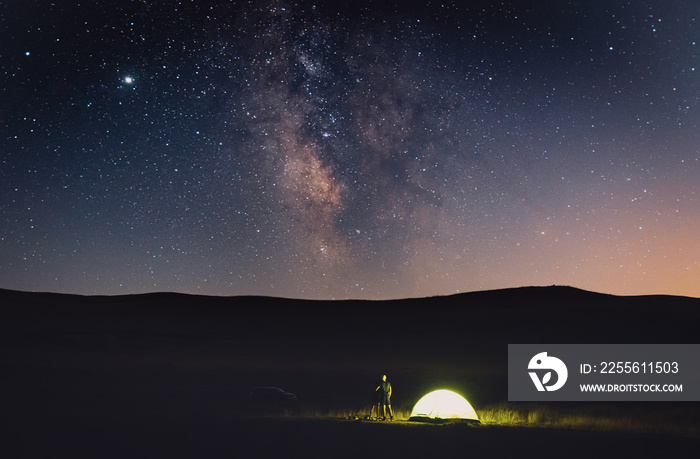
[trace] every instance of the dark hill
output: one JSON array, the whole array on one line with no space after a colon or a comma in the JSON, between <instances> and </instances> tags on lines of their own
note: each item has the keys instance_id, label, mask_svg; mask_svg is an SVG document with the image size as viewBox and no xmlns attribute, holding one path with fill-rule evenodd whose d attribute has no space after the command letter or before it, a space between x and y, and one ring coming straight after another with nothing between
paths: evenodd
<instances>
[{"instance_id":1,"label":"dark hill","mask_svg":"<svg viewBox=\"0 0 700 459\"><path fill-rule=\"evenodd\" d=\"M95 333L114 331L126 332L202 334L211 337L284 340L288 338L319 337L336 341L355 338L360 340L379 336L381 326L390 331L381 333L393 342L448 339L445 330L458 341L485 341L490 343L545 342L685 342L695 341L693 325L700 314L700 299L669 296L614 296L565 287L547 287L529 287L459 294L451 296L384 301L314 301L259 297L213 297L168 293L116 296L85 296L0 290L0 331L16 336L21 331L38 334L48 331L68 330Z\"/></svg>"},{"instance_id":2,"label":"dark hill","mask_svg":"<svg viewBox=\"0 0 700 459\"><path fill-rule=\"evenodd\" d=\"M3 375L0 405L22 440L48 437L60 444L62 440L52 432L70 431L73 438L82 438L79 428L119 444L125 431L135 435L133 420L167 436L161 425L230 426L251 386L278 386L298 395L300 406L322 410L345 408L366 409L379 375L387 372L395 388L394 404L409 409L425 391L447 386L464 394L477 407L507 399L507 343L696 343L700 304L699 299L664 296L622 297L598 294L567 287L530 287L429 298L386 301L308 301L260 297L208 297L166 293L105 297L93 297L0 290L0 367ZM104 441L91 440L90 445L105 452ZM130 445L142 441L130 437Z\"/></svg>"},{"instance_id":3,"label":"dark hill","mask_svg":"<svg viewBox=\"0 0 700 459\"><path fill-rule=\"evenodd\" d=\"M519 288L458 294L453 296L385 301L310 301L260 297L212 297L165 293L103 297L95 297L0 290L0 327L1 363L23 369L60 368L70 364L78 368L127 368L126 374L134 368L179 368L192 378L213 382L217 377L202 376L208 371L223 371L234 378L220 383L240 385L302 383L295 390L313 390L307 381L332 372L351 393L359 378L373 380L377 373L387 371L415 380L436 378L427 374L443 369L447 381L464 379L464 373L455 369L477 369L495 381L483 395L489 400L506 398L504 375L508 343L696 343L700 299L668 296L621 297L556 286Z\"/></svg>"}]
</instances>

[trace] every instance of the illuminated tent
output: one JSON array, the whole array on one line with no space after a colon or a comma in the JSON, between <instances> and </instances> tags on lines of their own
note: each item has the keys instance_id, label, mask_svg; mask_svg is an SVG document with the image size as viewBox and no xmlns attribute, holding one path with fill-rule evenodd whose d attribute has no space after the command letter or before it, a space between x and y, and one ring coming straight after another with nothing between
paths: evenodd
<instances>
[{"instance_id":1,"label":"illuminated tent","mask_svg":"<svg viewBox=\"0 0 700 459\"><path fill-rule=\"evenodd\" d=\"M479 422L478 418L475 411L468 401L463 397L451 391L442 389L434 391L429 393L420 399L413 408L409 421L417 421L440 422L456 420L457 421Z\"/></svg>"}]
</instances>

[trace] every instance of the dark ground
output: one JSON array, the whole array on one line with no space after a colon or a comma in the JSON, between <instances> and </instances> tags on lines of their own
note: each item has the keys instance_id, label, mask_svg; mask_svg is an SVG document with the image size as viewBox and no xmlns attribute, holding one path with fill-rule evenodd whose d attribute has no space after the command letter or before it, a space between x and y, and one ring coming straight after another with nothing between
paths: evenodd
<instances>
[{"instance_id":1,"label":"dark ground","mask_svg":"<svg viewBox=\"0 0 700 459\"><path fill-rule=\"evenodd\" d=\"M482 292L439 298L382 302L313 302L250 297L218 298L165 294L113 297L86 297L0 291L0 401L5 425L0 450L4 457L170 457L320 456L345 457L382 452L412 457L442 453L584 457L616 453L631 457L698 455L699 438L507 427L355 422L328 418L250 417L261 413L245 404L246 395L252 386L278 386L298 395L297 409L324 415L328 410L366 410L378 377L386 372L395 387L394 403L409 409L427 390L450 387L466 396L475 408L507 400L507 344L535 342L572 343L697 343L700 300L675 297L613 297L558 286ZM695 422L700 419L697 402L680 405L685 414L678 422ZM652 402L629 406L631 410L667 408Z\"/></svg>"},{"instance_id":2,"label":"dark ground","mask_svg":"<svg viewBox=\"0 0 700 459\"><path fill-rule=\"evenodd\" d=\"M121 419L93 419L70 416L62 419L41 418L28 425L15 424L6 433L16 450L7 457L154 458L314 457L525 457L552 458L629 457L697 457L698 440L650 435L509 427L473 427L466 425L435 425L411 423L375 423L314 419L268 419L206 418L190 419L168 417Z\"/></svg>"}]
</instances>

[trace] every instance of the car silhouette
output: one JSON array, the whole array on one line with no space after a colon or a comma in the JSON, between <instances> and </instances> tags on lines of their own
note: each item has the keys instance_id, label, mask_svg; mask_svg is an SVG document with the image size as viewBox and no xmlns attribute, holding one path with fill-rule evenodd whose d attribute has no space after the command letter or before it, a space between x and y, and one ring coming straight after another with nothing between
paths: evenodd
<instances>
[{"instance_id":1,"label":"car silhouette","mask_svg":"<svg viewBox=\"0 0 700 459\"><path fill-rule=\"evenodd\" d=\"M288 405L297 402L297 398L295 394L289 393L278 387L255 387L250 392L248 401L270 406L279 405Z\"/></svg>"}]
</instances>

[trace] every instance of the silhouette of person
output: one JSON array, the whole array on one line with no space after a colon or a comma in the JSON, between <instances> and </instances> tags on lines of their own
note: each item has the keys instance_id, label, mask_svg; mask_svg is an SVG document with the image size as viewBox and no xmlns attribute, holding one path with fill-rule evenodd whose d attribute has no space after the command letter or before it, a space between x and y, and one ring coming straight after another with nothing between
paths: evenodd
<instances>
[{"instance_id":1,"label":"silhouette of person","mask_svg":"<svg viewBox=\"0 0 700 459\"><path fill-rule=\"evenodd\" d=\"M390 419L393 420L393 415L391 407L391 402L390 398L392 394L392 390L391 383L387 380L387 376L383 375L381 384L375 389L375 392L379 392L379 403L383 409L383 420L387 420L386 419L387 406L389 411ZM378 412L377 416L379 416L379 408Z\"/></svg>"}]
</instances>

